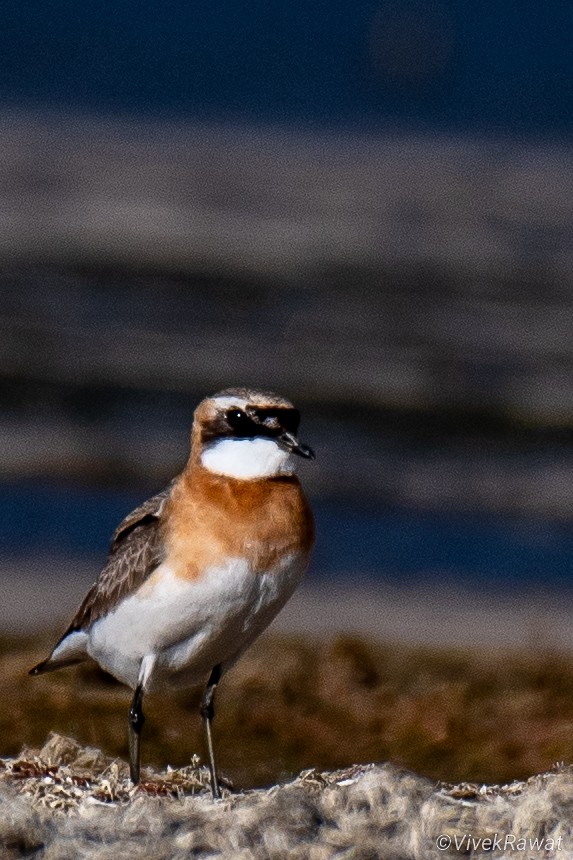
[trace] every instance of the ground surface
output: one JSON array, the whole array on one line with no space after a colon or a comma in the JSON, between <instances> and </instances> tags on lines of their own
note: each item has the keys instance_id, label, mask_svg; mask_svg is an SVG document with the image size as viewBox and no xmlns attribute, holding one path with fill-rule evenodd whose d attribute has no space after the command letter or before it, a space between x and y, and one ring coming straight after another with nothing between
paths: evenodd
<instances>
[{"instance_id":1,"label":"ground surface","mask_svg":"<svg viewBox=\"0 0 573 860\"><path fill-rule=\"evenodd\" d=\"M182 771L144 772L142 787L131 789L125 764L107 759L99 750L86 748L54 734L41 751L26 750L16 759L0 761L0 844L3 858L40 857L44 860L142 858L234 857L249 860L260 858L332 858L398 860L428 860L437 856L503 857L517 849L516 856L547 859L573 856L573 770L568 767L505 787L453 786L440 785L389 765L362 765L336 772L305 771L296 780L270 789L234 794L225 791L223 800L215 803L209 797L204 769L193 766Z\"/></svg>"}]
</instances>

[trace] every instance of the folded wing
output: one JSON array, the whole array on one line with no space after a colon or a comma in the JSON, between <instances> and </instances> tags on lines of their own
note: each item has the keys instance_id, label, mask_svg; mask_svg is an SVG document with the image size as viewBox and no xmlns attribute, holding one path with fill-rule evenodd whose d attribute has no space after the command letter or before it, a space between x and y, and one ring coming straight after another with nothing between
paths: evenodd
<instances>
[{"instance_id":1,"label":"folded wing","mask_svg":"<svg viewBox=\"0 0 573 860\"><path fill-rule=\"evenodd\" d=\"M72 621L49 657L30 670L30 674L36 675L82 661L88 657L86 649L89 629L97 620L114 609L124 596L137 590L163 560L164 550L162 516L173 486L173 481L165 490L149 499L127 516L119 525L113 534L108 559L98 578L88 592Z\"/></svg>"}]
</instances>

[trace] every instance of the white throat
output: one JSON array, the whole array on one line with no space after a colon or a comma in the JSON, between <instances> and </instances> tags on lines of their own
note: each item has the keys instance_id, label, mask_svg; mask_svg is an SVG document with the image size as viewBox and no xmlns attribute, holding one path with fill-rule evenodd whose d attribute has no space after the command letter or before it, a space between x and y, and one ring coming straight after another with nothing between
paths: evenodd
<instances>
[{"instance_id":1,"label":"white throat","mask_svg":"<svg viewBox=\"0 0 573 860\"><path fill-rule=\"evenodd\" d=\"M256 437L252 439L223 439L206 446L201 456L202 465L214 473L240 479L254 479L274 476L280 474L288 474L294 472L291 454L281 448L274 439Z\"/></svg>"}]
</instances>

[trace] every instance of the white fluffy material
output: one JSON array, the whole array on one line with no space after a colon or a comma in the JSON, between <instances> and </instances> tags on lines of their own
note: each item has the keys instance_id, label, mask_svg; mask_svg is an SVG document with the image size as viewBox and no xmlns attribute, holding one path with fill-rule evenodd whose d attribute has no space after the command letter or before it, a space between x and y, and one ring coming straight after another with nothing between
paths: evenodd
<instances>
[{"instance_id":1,"label":"white fluffy material","mask_svg":"<svg viewBox=\"0 0 573 860\"><path fill-rule=\"evenodd\" d=\"M85 860L112 860L150 857L177 860L193 857L197 860L236 858L255 860L330 860L334 857L418 860L455 860L459 858L521 860L570 860L573 841L573 775L571 766L504 787L470 786L449 787L387 764L356 766L332 773L307 769L297 779L273 787L229 794L220 804L207 797L207 778L201 768L203 792L181 798L150 796L142 791L132 794L124 763L113 763L91 747L84 750L68 739L52 736L27 773L13 770L17 760L5 759L0 787L0 857L34 857L64 860L77 856ZM172 784L173 770L153 775L154 782ZM49 769L50 777L35 774L39 765ZM85 779L87 761L94 763L89 781ZM491 848L494 837L502 845L501 851ZM514 847L502 850L508 835ZM470 851L472 837L478 845Z\"/></svg>"},{"instance_id":2,"label":"white fluffy material","mask_svg":"<svg viewBox=\"0 0 573 860\"><path fill-rule=\"evenodd\" d=\"M278 474L290 473L294 470L291 454L285 450L273 439L256 437L252 439L222 439L207 446L203 452L201 458L203 466L213 472L225 476L242 479L254 479L274 476Z\"/></svg>"}]
</instances>

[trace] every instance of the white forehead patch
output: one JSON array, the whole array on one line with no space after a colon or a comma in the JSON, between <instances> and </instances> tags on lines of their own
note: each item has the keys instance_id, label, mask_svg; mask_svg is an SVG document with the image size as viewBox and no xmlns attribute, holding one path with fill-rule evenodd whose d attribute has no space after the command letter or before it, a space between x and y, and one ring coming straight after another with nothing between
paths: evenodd
<instances>
[{"instance_id":1,"label":"white forehead patch","mask_svg":"<svg viewBox=\"0 0 573 860\"><path fill-rule=\"evenodd\" d=\"M235 438L218 440L206 446L201 456L202 465L211 471L218 474L241 479L254 479L274 476L280 474L291 474L294 470L293 459L288 451L283 450L274 439L256 437L252 439L239 439Z\"/></svg>"},{"instance_id":2,"label":"white forehead patch","mask_svg":"<svg viewBox=\"0 0 573 860\"><path fill-rule=\"evenodd\" d=\"M226 410L232 408L245 409L248 403L248 401L243 398L234 396L221 396L213 398L213 401L219 409Z\"/></svg>"},{"instance_id":3,"label":"white forehead patch","mask_svg":"<svg viewBox=\"0 0 573 860\"><path fill-rule=\"evenodd\" d=\"M212 402L216 405L217 409L225 411L231 408L236 408L244 410L249 406L268 408L293 408L292 404L287 400L280 399L275 400L273 395L266 395L262 392L258 392L252 391L250 399L235 395L221 395L212 398Z\"/></svg>"}]
</instances>

